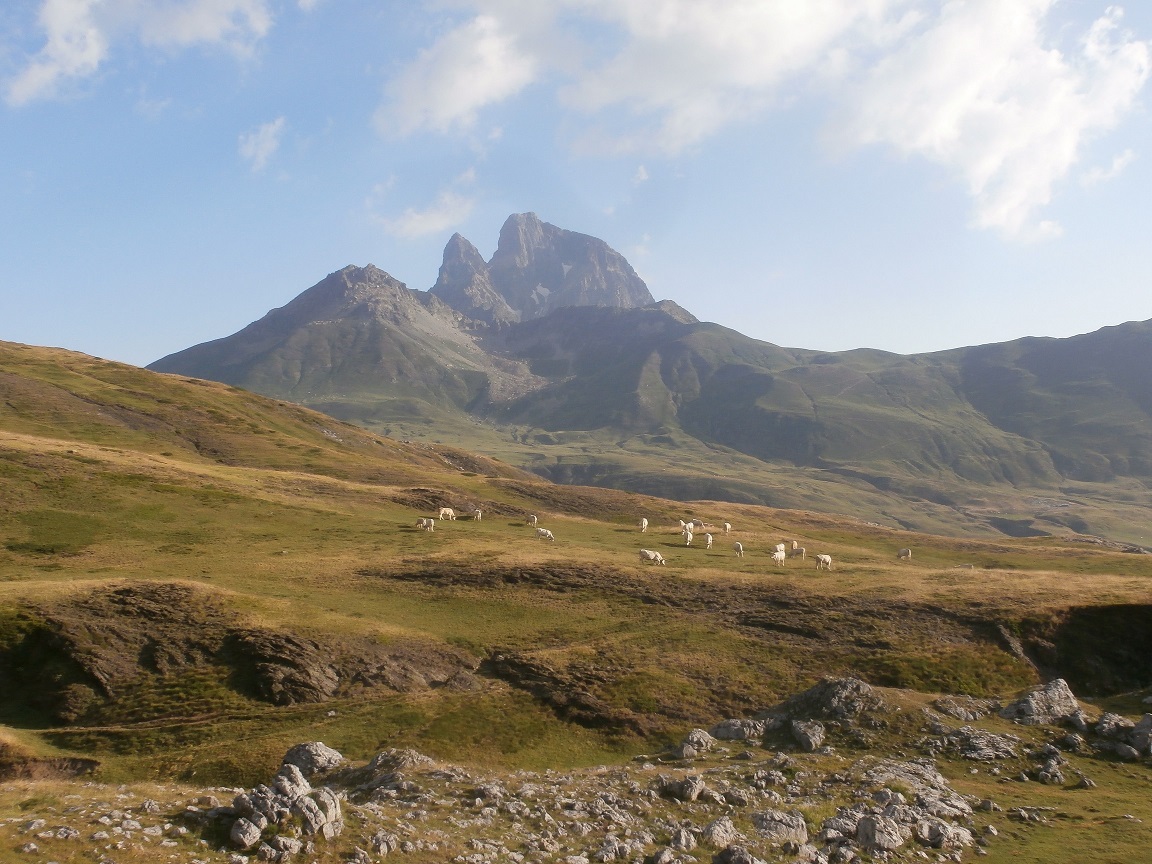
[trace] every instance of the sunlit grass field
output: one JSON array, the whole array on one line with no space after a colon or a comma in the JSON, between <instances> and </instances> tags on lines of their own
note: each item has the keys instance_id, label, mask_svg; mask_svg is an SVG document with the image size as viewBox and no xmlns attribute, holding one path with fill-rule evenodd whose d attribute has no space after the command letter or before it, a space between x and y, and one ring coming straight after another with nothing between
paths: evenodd
<instances>
[{"instance_id":1,"label":"sunlit grass field","mask_svg":"<svg viewBox=\"0 0 1152 864\"><path fill-rule=\"evenodd\" d=\"M237 685L225 668L205 662L167 675L147 668L73 724L48 723L9 688L0 695L0 731L8 754L21 758L85 757L98 760L97 781L245 785L264 782L290 744L320 739L356 760L388 747L412 746L443 759L501 769L573 768L626 761L675 741L691 727L752 714L830 674L854 674L879 685L985 696L1009 696L1051 671L1013 652L1003 636L1054 644L1056 671L1078 674L1062 647L1087 644L1111 670L1120 670L1148 635L1130 622L1152 608L1152 557L1070 539L961 538L904 531L842 516L709 501L681 502L604 489L552 486L502 463L453 449L392 441L307 411L217 385L148 373L60 352L10 348L0 354L5 406L0 411L0 652L11 652L32 623L111 587L176 583L238 627L262 628L340 644L436 644L460 651L478 664L474 689L431 688L406 693L368 686L321 703L274 706ZM1012 825L987 860L1107 861L1088 838L1104 835L1124 849L1144 841L1138 825L1106 815L1119 808L1149 820L1147 767L1106 764L1084 768L1110 777L1107 807L1030 783L1029 801L1048 800L1063 814L1049 831ZM548 671L555 686L585 693L615 723L575 722L560 706L494 669L497 655L518 657ZM959 764L948 767L959 788L1004 797L1010 792ZM686 546L677 520L696 518L712 526L713 548L705 549L703 530ZM773 567L771 547L793 539L807 554ZM461 518L418 531L415 520L451 505ZM19 809L28 787L7 786L0 796L0 809ZM1143 710L1136 697L1113 696L1113 704L1136 716ZM667 567L640 563L639 548L661 551ZM1105 610L1090 622L1096 643L1086 644L1082 610ZM532 513L556 540L539 540L526 520ZM819 553L833 556L832 571L815 570ZM895 557L901 547L913 548L911 561Z\"/></svg>"}]
</instances>

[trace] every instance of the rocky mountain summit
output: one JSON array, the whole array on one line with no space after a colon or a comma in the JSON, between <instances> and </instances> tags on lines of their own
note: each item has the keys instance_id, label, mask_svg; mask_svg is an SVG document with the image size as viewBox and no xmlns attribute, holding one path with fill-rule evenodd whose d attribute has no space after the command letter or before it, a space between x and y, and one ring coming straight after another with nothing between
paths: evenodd
<instances>
[{"instance_id":1,"label":"rocky mountain summit","mask_svg":"<svg viewBox=\"0 0 1152 864\"><path fill-rule=\"evenodd\" d=\"M474 245L456 233L447 244L437 282L429 292L468 317L491 324L535 319L567 306L606 306L618 308L638 308L655 302L649 290L625 258L600 239L564 229L540 220L533 212L510 215L501 230L498 248L487 264Z\"/></svg>"},{"instance_id":2,"label":"rocky mountain summit","mask_svg":"<svg viewBox=\"0 0 1152 864\"><path fill-rule=\"evenodd\" d=\"M108 861L162 854L198 864L338 860L369 864L387 859L462 864L587 864L613 861L658 864L801 862L805 864L847 864L854 861L966 861L1006 844L1008 854L1026 826L1033 841L1068 816L1048 802L1088 795L1099 820L1133 820L1130 814L1112 813L1114 799L1086 771L1116 776L1110 765L1148 765L1150 714L1137 723L1108 711L1092 719L1060 679L1034 689L1008 705L946 697L914 703L909 691L879 691L856 679L828 679L751 719L732 718L688 733L675 749L636 757L631 764L574 770L494 772L445 763L409 749L385 749L361 765L319 741L292 746L272 780L250 789L228 788L136 791L79 784L68 808L50 806L55 796L29 797L25 814L0 824L0 839L32 860L89 849L91 860ZM948 724L957 710L986 728Z\"/></svg>"}]
</instances>

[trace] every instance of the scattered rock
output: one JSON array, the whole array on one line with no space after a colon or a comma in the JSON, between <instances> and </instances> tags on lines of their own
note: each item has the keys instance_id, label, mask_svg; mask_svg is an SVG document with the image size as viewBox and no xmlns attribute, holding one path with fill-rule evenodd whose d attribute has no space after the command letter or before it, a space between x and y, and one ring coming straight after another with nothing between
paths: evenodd
<instances>
[{"instance_id":1,"label":"scattered rock","mask_svg":"<svg viewBox=\"0 0 1152 864\"><path fill-rule=\"evenodd\" d=\"M1046 684L1032 689L1000 711L999 716L1024 725L1058 725L1070 719L1081 710L1079 705L1064 679L1056 679Z\"/></svg>"},{"instance_id":2,"label":"scattered rock","mask_svg":"<svg viewBox=\"0 0 1152 864\"><path fill-rule=\"evenodd\" d=\"M842 720L858 716L865 712L878 711L884 707L883 701L871 686L862 680L851 678L827 678L811 688L786 700L782 703L766 712L756 715L756 719L765 719L775 716L782 716L794 719L811 719Z\"/></svg>"},{"instance_id":3,"label":"scattered rock","mask_svg":"<svg viewBox=\"0 0 1152 864\"><path fill-rule=\"evenodd\" d=\"M697 800L706 788L703 778L698 775L689 775L681 780L677 780L661 776L658 781L660 795L687 803Z\"/></svg>"},{"instance_id":4,"label":"scattered rock","mask_svg":"<svg viewBox=\"0 0 1152 864\"><path fill-rule=\"evenodd\" d=\"M242 849L247 849L253 847L260 841L262 833L261 828L254 824L246 818L242 817L233 824L229 837L233 844Z\"/></svg>"},{"instance_id":5,"label":"scattered rock","mask_svg":"<svg viewBox=\"0 0 1152 864\"><path fill-rule=\"evenodd\" d=\"M753 814L752 821L757 830L761 834L769 841L775 843L785 843L790 842L800 845L806 844L808 840L808 834L806 822L802 813L795 811L786 812L774 810L768 810L761 813Z\"/></svg>"},{"instance_id":6,"label":"scattered rock","mask_svg":"<svg viewBox=\"0 0 1152 864\"><path fill-rule=\"evenodd\" d=\"M990 762L998 760L1018 758L1017 748L1022 744L1021 738L1011 735L994 733L972 727L966 726L947 733L938 741L939 749L956 751L964 758L976 761Z\"/></svg>"},{"instance_id":7,"label":"scattered rock","mask_svg":"<svg viewBox=\"0 0 1152 864\"><path fill-rule=\"evenodd\" d=\"M741 719L727 719L713 727L710 731L711 738L723 740L737 740L758 739L763 736L766 724L764 720Z\"/></svg>"},{"instance_id":8,"label":"scattered rock","mask_svg":"<svg viewBox=\"0 0 1152 864\"><path fill-rule=\"evenodd\" d=\"M865 850L872 852L890 852L900 847L910 838L910 831L887 817L869 814L860 819L857 825L856 839Z\"/></svg>"},{"instance_id":9,"label":"scattered rock","mask_svg":"<svg viewBox=\"0 0 1152 864\"><path fill-rule=\"evenodd\" d=\"M306 778L335 769L346 761L340 753L320 742L311 742L298 744L289 749L282 760L283 764L296 766Z\"/></svg>"},{"instance_id":10,"label":"scattered rock","mask_svg":"<svg viewBox=\"0 0 1152 864\"><path fill-rule=\"evenodd\" d=\"M979 720L1002 707L1000 701L989 699L979 699L969 696L949 696L939 697L931 703L935 709L946 715L965 722L973 722Z\"/></svg>"},{"instance_id":11,"label":"scattered rock","mask_svg":"<svg viewBox=\"0 0 1152 864\"><path fill-rule=\"evenodd\" d=\"M1097 722L1094 731L1097 736L1108 739L1126 739L1134 728L1135 724L1123 716L1110 712L1103 712Z\"/></svg>"},{"instance_id":12,"label":"scattered rock","mask_svg":"<svg viewBox=\"0 0 1152 864\"><path fill-rule=\"evenodd\" d=\"M741 846L737 845L729 845L712 857L713 864L766 864L762 860L754 857L748 850Z\"/></svg>"},{"instance_id":13,"label":"scattered rock","mask_svg":"<svg viewBox=\"0 0 1152 864\"><path fill-rule=\"evenodd\" d=\"M791 730L793 737L805 752L813 752L820 748L824 741L826 731L824 725L818 721L793 720L791 724Z\"/></svg>"},{"instance_id":14,"label":"scattered rock","mask_svg":"<svg viewBox=\"0 0 1152 864\"><path fill-rule=\"evenodd\" d=\"M714 749L716 745L716 740L706 731L702 729L693 729L684 739L681 743L682 746L690 747L698 754L707 753Z\"/></svg>"},{"instance_id":15,"label":"scattered rock","mask_svg":"<svg viewBox=\"0 0 1152 864\"><path fill-rule=\"evenodd\" d=\"M701 840L714 847L725 847L744 839L743 835L736 829L730 817L724 816L708 824L701 833Z\"/></svg>"}]
</instances>

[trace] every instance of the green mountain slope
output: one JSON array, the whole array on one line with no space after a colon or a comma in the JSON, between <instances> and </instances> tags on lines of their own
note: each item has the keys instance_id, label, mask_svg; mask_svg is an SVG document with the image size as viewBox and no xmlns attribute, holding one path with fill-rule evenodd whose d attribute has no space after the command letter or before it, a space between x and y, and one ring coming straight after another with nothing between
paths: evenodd
<instances>
[{"instance_id":1,"label":"green mountain slope","mask_svg":"<svg viewBox=\"0 0 1152 864\"><path fill-rule=\"evenodd\" d=\"M1032 339L907 357L868 349L834 353L779 347L706 322L669 302L637 306L648 295L622 258L597 240L564 232L525 213L506 224L498 254L487 264L464 238L452 237L434 292L412 291L374 267L343 269L238 333L164 358L149 368L208 378L306 405L385 434L460 445L494 455L557 481L602 485L682 498L708 498L854 513L887 524L932 531L1029 533L1073 529L1143 544L1152 476L1152 379L1143 373L1152 359L1152 322L1127 324L1068 339ZM571 297L576 304L528 314L536 284L539 298Z\"/></svg>"}]
</instances>

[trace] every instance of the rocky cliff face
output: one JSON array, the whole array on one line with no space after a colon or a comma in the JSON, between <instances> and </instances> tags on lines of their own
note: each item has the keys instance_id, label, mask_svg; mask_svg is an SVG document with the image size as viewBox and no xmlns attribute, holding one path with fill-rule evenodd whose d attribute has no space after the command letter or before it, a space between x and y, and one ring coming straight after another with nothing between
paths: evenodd
<instances>
[{"instance_id":1,"label":"rocky cliff face","mask_svg":"<svg viewBox=\"0 0 1152 864\"><path fill-rule=\"evenodd\" d=\"M489 276L488 265L474 245L457 233L453 235L445 248L443 261L436 283L431 290L432 294L467 317L490 324L518 322L521 318L520 313L512 308L494 287Z\"/></svg>"},{"instance_id":2,"label":"rocky cliff face","mask_svg":"<svg viewBox=\"0 0 1152 864\"><path fill-rule=\"evenodd\" d=\"M530 320L567 306L605 306L634 309L655 302L650 291L625 258L602 240L543 222L533 213L512 214L502 227L497 251L486 265L473 245L456 234L448 243L438 281L430 292L467 316L488 322Z\"/></svg>"}]
</instances>

